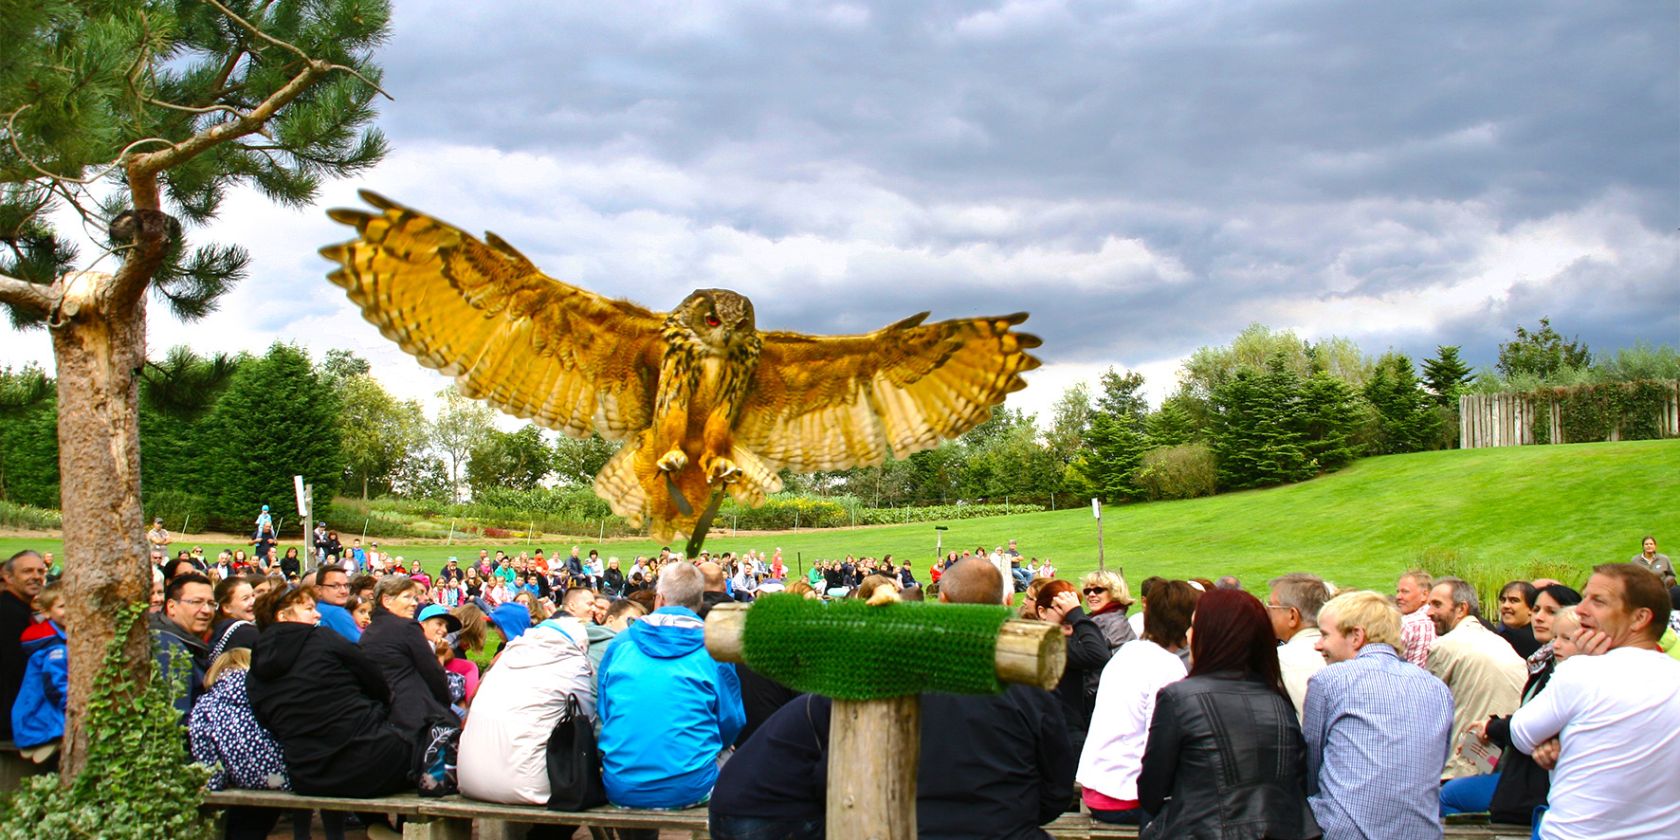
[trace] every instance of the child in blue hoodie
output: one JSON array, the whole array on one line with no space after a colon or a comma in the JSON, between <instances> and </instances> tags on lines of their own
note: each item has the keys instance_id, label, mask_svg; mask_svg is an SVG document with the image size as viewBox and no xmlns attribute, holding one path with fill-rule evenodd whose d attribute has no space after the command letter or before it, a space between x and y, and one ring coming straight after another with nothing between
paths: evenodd
<instances>
[{"instance_id":1,"label":"child in blue hoodie","mask_svg":"<svg viewBox=\"0 0 1680 840\"><path fill-rule=\"evenodd\" d=\"M68 661L66 637L62 629L66 612L61 581L47 585L36 597L33 607L48 618L25 630L20 639L28 661L19 694L11 712L15 745L21 749L30 749L55 743L63 737L68 689Z\"/></svg>"}]
</instances>

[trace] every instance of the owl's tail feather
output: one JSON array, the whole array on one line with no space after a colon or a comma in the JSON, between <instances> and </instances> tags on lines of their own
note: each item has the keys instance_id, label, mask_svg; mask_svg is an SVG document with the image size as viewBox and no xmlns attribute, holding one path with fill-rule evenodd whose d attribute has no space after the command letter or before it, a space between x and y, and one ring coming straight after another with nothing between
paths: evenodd
<instances>
[{"instance_id":1,"label":"owl's tail feather","mask_svg":"<svg viewBox=\"0 0 1680 840\"><path fill-rule=\"evenodd\" d=\"M741 471L727 487L729 493L737 502L750 507L763 505L768 495L781 491L784 487L776 470L754 452L736 444L731 449L729 457Z\"/></svg>"}]
</instances>

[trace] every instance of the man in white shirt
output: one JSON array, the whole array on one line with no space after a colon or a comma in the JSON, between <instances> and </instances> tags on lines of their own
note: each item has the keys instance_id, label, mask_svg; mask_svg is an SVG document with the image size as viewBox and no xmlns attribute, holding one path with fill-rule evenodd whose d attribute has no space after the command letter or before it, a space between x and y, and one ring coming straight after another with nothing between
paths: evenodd
<instances>
[{"instance_id":1,"label":"man in white shirt","mask_svg":"<svg viewBox=\"0 0 1680 840\"><path fill-rule=\"evenodd\" d=\"M1419 667L1427 667L1428 652L1436 637L1436 629L1428 610L1428 598L1433 583L1430 574L1420 569L1415 569L1402 574L1397 582L1395 600L1402 617L1401 639L1403 646L1402 654L1406 660Z\"/></svg>"},{"instance_id":2,"label":"man in white shirt","mask_svg":"<svg viewBox=\"0 0 1680 840\"><path fill-rule=\"evenodd\" d=\"M1608 840L1680 836L1680 711L1680 664L1659 650L1658 640L1666 628L1670 612L1670 598L1660 579L1649 571L1627 563L1598 565L1587 583L1577 613L1581 627L1576 639L1584 654L1605 649L1603 655L1578 655L1558 665L1546 688L1512 716L1511 743L1552 771L1548 805L1537 835L1546 840Z\"/></svg>"},{"instance_id":3,"label":"man in white shirt","mask_svg":"<svg viewBox=\"0 0 1680 840\"><path fill-rule=\"evenodd\" d=\"M1429 610L1436 627L1437 637L1430 650L1427 669L1446 684L1452 693L1454 702L1453 737L1455 746L1472 725L1486 721L1491 715L1508 716L1518 708L1528 675L1525 661L1505 640L1483 625L1478 613L1479 600L1473 586L1458 578L1445 578L1436 582L1429 595ZM1481 771L1471 759L1463 755L1455 755L1447 764L1443 778L1477 775Z\"/></svg>"},{"instance_id":4,"label":"man in white shirt","mask_svg":"<svg viewBox=\"0 0 1680 840\"><path fill-rule=\"evenodd\" d=\"M1328 588L1319 576L1295 572L1269 581L1270 592L1267 607L1273 630L1281 644L1277 651L1284 686L1295 708L1298 720L1302 717L1309 679L1326 666L1325 656L1316 649L1322 635L1318 625L1319 610L1330 599Z\"/></svg>"}]
</instances>

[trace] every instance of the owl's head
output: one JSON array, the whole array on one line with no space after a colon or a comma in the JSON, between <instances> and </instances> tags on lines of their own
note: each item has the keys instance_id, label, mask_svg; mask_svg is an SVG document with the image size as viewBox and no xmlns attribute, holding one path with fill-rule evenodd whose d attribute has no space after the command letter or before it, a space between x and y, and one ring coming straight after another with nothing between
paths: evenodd
<instances>
[{"instance_id":1,"label":"owl's head","mask_svg":"<svg viewBox=\"0 0 1680 840\"><path fill-rule=\"evenodd\" d=\"M700 289L691 293L677 308L673 314L708 347L721 351L738 341L753 336L756 332L755 316L751 302L744 296L730 290L718 289Z\"/></svg>"}]
</instances>

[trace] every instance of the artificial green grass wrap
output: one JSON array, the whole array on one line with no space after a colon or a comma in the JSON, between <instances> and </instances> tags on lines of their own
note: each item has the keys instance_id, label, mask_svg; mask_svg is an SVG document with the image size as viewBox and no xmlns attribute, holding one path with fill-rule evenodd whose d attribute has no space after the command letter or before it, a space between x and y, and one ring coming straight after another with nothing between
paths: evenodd
<instances>
[{"instance_id":1,"label":"artificial green grass wrap","mask_svg":"<svg viewBox=\"0 0 1680 840\"><path fill-rule=\"evenodd\" d=\"M748 612L742 639L743 658L752 669L793 689L839 699L861 701L933 692L976 694L997 693L1002 689L995 671L995 650L999 629L1012 614L1003 606L901 603L873 606L852 599L825 603L790 594L770 594L757 599Z\"/></svg>"}]
</instances>

